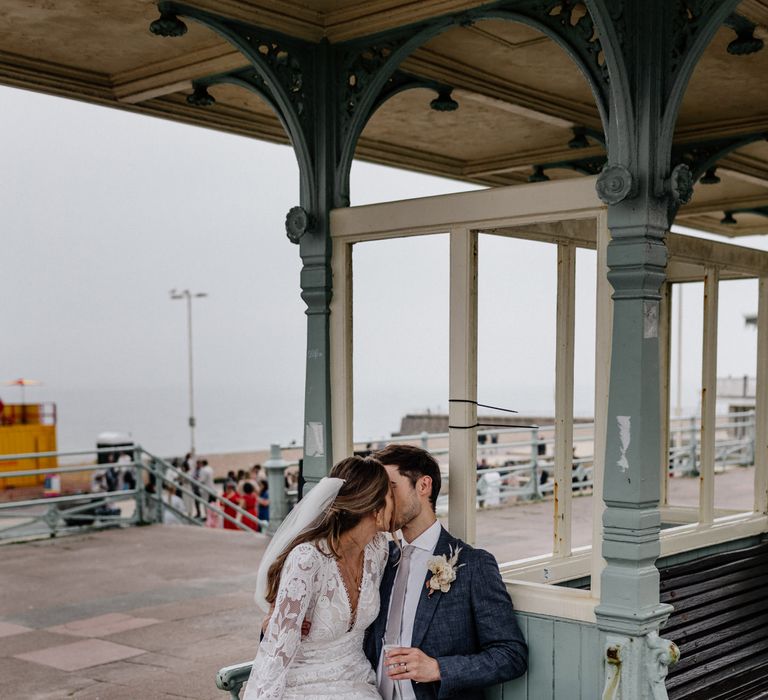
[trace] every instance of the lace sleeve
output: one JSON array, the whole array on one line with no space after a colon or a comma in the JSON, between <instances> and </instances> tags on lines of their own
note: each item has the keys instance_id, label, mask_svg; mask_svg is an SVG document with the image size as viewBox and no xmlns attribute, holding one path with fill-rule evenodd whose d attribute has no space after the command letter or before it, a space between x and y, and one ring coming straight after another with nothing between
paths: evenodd
<instances>
[{"instance_id":1,"label":"lace sleeve","mask_svg":"<svg viewBox=\"0 0 768 700\"><path fill-rule=\"evenodd\" d=\"M285 690L285 678L287 670L297 652L301 639L301 626L311 602L316 593L315 581L324 557L311 543L297 546L288 556L284 565L274 609L254 662L243 700L261 700L282 698Z\"/></svg>"}]
</instances>

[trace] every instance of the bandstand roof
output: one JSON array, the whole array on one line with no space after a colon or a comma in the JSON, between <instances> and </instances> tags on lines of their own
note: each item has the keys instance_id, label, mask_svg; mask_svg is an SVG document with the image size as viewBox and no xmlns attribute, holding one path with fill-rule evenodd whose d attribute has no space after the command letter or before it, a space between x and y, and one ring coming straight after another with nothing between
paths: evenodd
<instances>
[{"instance_id":1,"label":"bandstand roof","mask_svg":"<svg viewBox=\"0 0 768 700\"><path fill-rule=\"evenodd\" d=\"M453 112L436 112L428 105L436 94L428 88L400 92L375 113L360 139L357 158L492 186L526 183L537 165L553 180L593 174L605 152L599 140L603 128L588 84L565 53L547 37L524 25L494 19L449 29L412 53L401 67L407 73L450 86L461 108ZM287 142L287 135L270 107L255 94L227 84L209 88L217 103L207 108L187 104L193 81L247 66L246 60L218 35L191 21L187 35L174 39L152 36L148 26L159 14L151 0L4 0L0 7L0 83L142 113L275 142ZM677 223L730 236L768 232L768 92L763 88L768 69L768 49L740 56L728 52L735 31L723 25L697 68L682 106L675 137L680 153L725 139L743 139L743 144L718 161L719 184L698 184L693 200L678 215ZM208 11L312 41L343 42L434 17L480 6L484 3L463 0L200 0L190 4ZM768 0L745 0L738 9L739 16L756 25L755 37L768 36ZM586 147L569 148L576 127L586 131ZM737 223L720 223L729 211Z\"/></svg>"}]
</instances>

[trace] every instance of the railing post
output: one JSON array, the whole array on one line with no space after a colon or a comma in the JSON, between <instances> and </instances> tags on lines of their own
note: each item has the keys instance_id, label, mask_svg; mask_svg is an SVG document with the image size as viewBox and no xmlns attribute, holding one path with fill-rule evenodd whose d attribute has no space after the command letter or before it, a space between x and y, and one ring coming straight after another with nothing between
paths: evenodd
<instances>
[{"instance_id":1,"label":"railing post","mask_svg":"<svg viewBox=\"0 0 768 700\"><path fill-rule=\"evenodd\" d=\"M155 475L155 495L157 499L157 521L159 524L163 524L164 508L163 496L165 487L165 467L162 462L158 463L154 458L152 461L153 470Z\"/></svg>"},{"instance_id":2,"label":"railing post","mask_svg":"<svg viewBox=\"0 0 768 700\"><path fill-rule=\"evenodd\" d=\"M421 447L423 450L428 451L429 433L426 431L422 431L420 435Z\"/></svg>"},{"instance_id":3,"label":"railing post","mask_svg":"<svg viewBox=\"0 0 768 700\"><path fill-rule=\"evenodd\" d=\"M699 470L697 464L697 452L699 433L696 426L696 420L695 416L690 417L689 434L689 454L690 466L688 473L695 475L699 475Z\"/></svg>"},{"instance_id":4,"label":"railing post","mask_svg":"<svg viewBox=\"0 0 768 700\"><path fill-rule=\"evenodd\" d=\"M270 459L263 464L268 478L269 492L270 496L268 534L273 535L282 523L288 513L288 505L285 486L285 470L288 464L282 457L280 444L271 444L270 449Z\"/></svg>"},{"instance_id":5,"label":"railing post","mask_svg":"<svg viewBox=\"0 0 768 700\"><path fill-rule=\"evenodd\" d=\"M134 473L136 494L135 499L136 504L134 518L137 524L147 524L145 513L145 498L144 483L143 464L141 459L142 455L142 449L136 445L133 451Z\"/></svg>"},{"instance_id":6,"label":"railing post","mask_svg":"<svg viewBox=\"0 0 768 700\"><path fill-rule=\"evenodd\" d=\"M531 482L531 500L541 500L541 494L539 486L538 463L539 437L539 432L538 428L533 428L531 431L531 474L530 478Z\"/></svg>"}]
</instances>

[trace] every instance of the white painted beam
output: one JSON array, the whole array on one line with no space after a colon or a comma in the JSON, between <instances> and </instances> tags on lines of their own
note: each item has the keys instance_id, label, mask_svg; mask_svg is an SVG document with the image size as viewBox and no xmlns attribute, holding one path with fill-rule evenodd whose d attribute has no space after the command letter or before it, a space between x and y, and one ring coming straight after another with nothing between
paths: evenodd
<instances>
[{"instance_id":1,"label":"white painted beam","mask_svg":"<svg viewBox=\"0 0 768 700\"><path fill-rule=\"evenodd\" d=\"M567 244L559 244L557 259L557 311L556 334L554 471L553 552L556 557L566 557L571 554L572 542L572 476L573 454L573 396L574 362L575 302L575 248Z\"/></svg>"},{"instance_id":2,"label":"white painted beam","mask_svg":"<svg viewBox=\"0 0 768 700\"><path fill-rule=\"evenodd\" d=\"M339 241L334 244L331 264L333 279L333 294L330 305L330 348L331 384L332 448L334 461L352 455L354 449L353 444L353 284L352 265L353 245L345 241Z\"/></svg>"},{"instance_id":3,"label":"white painted beam","mask_svg":"<svg viewBox=\"0 0 768 700\"><path fill-rule=\"evenodd\" d=\"M449 399L477 400L477 311L478 239L477 232L461 227L453 227L450 233ZM456 536L471 544L475 543L476 515L477 429L449 429L449 530ZM473 426L477 420L477 406L471 403L451 402L449 406L449 426Z\"/></svg>"},{"instance_id":4,"label":"white painted beam","mask_svg":"<svg viewBox=\"0 0 768 700\"><path fill-rule=\"evenodd\" d=\"M608 404L610 377L613 312L612 288L608 279L607 248L611 238L607 220L607 211L602 211L596 220L597 238L596 290L595 386L594 446L593 477L592 547L590 567L592 596L596 598L600 597L602 572L605 566L605 561L602 556L602 517L605 506L603 499Z\"/></svg>"},{"instance_id":5,"label":"white painted beam","mask_svg":"<svg viewBox=\"0 0 768 700\"><path fill-rule=\"evenodd\" d=\"M702 368L701 414L700 499L699 505L700 521L704 525L712 524L714 517L714 503L716 408L717 364L718 305L719 285L719 273L717 267L709 266L705 270L704 290L703 343Z\"/></svg>"},{"instance_id":6,"label":"white painted beam","mask_svg":"<svg viewBox=\"0 0 768 700\"><path fill-rule=\"evenodd\" d=\"M768 278L764 277L759 280L757 331L758 335L757 344L756 399L755 420L755 478L754 509L756 513L763 514L768 513Z\"/></svg>"}]
</instances>

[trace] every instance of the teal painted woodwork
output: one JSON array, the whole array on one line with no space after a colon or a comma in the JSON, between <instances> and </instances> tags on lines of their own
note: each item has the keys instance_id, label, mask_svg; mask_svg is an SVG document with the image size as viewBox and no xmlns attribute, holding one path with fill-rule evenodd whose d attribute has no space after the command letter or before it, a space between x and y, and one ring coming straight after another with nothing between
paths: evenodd
<instances>
[{"instance_id":1,"label":"teal painted woodwork","mask_svg":"<svg viewBox=\"0 0 768 700\"><path fill-rule=\"evenodd\" d=\"M517 612L518 621L529 646L529 669L526 675L500 686L486 689L486 700L594 700L601 696L600 677L599 635L597 625Z\"/></svg>"}]
</instances>

